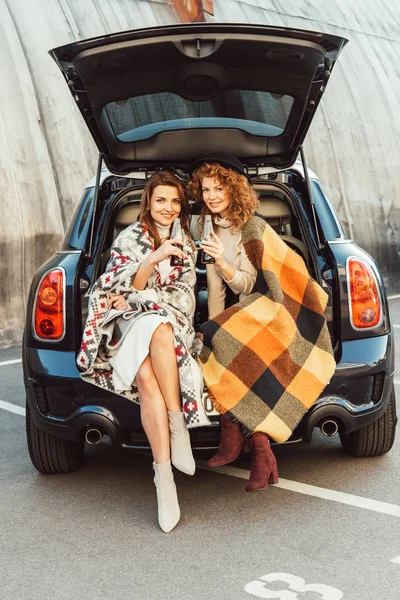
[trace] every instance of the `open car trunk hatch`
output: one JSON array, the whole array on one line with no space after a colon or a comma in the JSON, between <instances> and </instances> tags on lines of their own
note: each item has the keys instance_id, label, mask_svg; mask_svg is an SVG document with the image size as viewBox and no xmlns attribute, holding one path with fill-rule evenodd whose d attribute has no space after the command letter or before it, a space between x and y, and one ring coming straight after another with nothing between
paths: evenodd
<instances>
[{"instance_id":1,"label":"open car trunk hatch","mask_svg":"<svg viewBox=\"0 0 400 600\"><path fill-rule=\"evenodd\" d=\"M71 92L108 167L113 173L125 173L142 168L171 165L184 167L192 160L212 152L228 151L237 155L249 166L259 165L286 168L293 163L310 124L337 57L347 40L340 37L306 31L258 25L203 23L152 28L114 34L77 42L51 50L50 54L63 72Z\"/></svg>"}]
</instances>

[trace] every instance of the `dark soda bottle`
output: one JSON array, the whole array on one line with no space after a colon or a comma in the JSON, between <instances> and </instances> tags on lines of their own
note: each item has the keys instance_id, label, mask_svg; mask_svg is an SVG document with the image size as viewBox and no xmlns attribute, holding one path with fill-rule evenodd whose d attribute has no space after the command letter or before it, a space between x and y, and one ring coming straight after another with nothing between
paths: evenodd
<instances>
[{"instance_id":1,"label":"dark soda bottle","mask_svg":"<svg viewBox=\"0 0 400 600\"><path fill-rule=\"evenodd\" d=\"M213 226L212 223L211 215L205 215L203 230L202 235L202 240L212 241ZM215 259L204 251L203 248L201 256L201 264L211 264L215 263Z\"/></svg>"},{"instance_id":2,"label":"dark soda bottle","mask_svg":"<svg viewBox=\"0 0 400 600\"><path fill-rule=\"evenodd\" d=\"M180 221L180 218L176 218L173 222L171 232L170 239L174 239L184 241L183 233ZM183 257L171 255L170 260L170 266L183 266ZM175 244L173 245L182 250L183 248L181 245Z\"/></svg>"}]
</instances>

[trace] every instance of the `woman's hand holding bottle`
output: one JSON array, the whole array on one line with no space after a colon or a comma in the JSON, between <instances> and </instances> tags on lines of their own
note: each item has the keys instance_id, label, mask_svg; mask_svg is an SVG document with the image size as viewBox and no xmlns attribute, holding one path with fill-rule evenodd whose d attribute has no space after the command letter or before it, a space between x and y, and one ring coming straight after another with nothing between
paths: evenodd
<instances>
[{"instance_id":1,"label":"woman's hand holding bottle","mask_svg":"<svg viewBox=\"0 0 400 600\"><path fill-rule=\"evenodd\" d=\"M183 241L175 239L169 239L164 241L158 249L147 257L144 262L147 262L152 265L155 265L172 256L176 256L178 257L185 258L184 252L176 246L182 246L184 245Z\"/></svg>"},{"instance_id":2,"label":"woman's hand holding bottle","mask_svg":"<svg viewBox=\"0 0 400 600\"><path fill-rule=\"evenodd\" d=\"M215 266L221 269L227 264L225 260L224 253L224 247L217 235L213 232L211 232L211 239L205 240L201 240L200 248L204 249L205 252L212 257L215 261Z\"/></svg>"},{"instance_id":3,"label":"woman's hand holding bottle","mask_svg":"<svg viewBox=\"0 0 400 600\"><path fill-rule=\"evenodd\" d=\"M185 258L185 253L179 248L185 244L181 240L173 239L168 239L161 244L159 248L147 256L142 263L132 282L132 287L137 290L144 290L155 266L156 265L166 259L171 258L171 256L182 258Z\"/></svg>"}]
</instances>

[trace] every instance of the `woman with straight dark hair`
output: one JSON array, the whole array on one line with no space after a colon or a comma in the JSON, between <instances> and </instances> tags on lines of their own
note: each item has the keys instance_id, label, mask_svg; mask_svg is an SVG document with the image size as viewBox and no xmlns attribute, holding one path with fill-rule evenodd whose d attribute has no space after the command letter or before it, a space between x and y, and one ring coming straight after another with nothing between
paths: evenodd
<instances>
[{"instance_id":1,"label":"woman with straight dark hair","mask_svg":"<svg viewBox=\"0 0 400 600\"><path fill-rule=\"evenodd\" d=\"M157 492L159 525L167 533L179 522L180 512L171 465L192 476L195 468L187 426L209 424L205 414L201 409L201 369L191 355L195 337L193 322L195 299L194 295L196 251L189 232L189 210L184 188L180 180L170 172L157 172L147 182L142 195L139 219L119 234L111 248L111 257L105 272L96 283L90 297L89 312L78 362L83 379L140 403L141 420L152 450ZM178 217L181 222L184 240L170 239L171 226ZM171 256L183 259L181 266L171 266Z\"/></svg>"}]
</instances>

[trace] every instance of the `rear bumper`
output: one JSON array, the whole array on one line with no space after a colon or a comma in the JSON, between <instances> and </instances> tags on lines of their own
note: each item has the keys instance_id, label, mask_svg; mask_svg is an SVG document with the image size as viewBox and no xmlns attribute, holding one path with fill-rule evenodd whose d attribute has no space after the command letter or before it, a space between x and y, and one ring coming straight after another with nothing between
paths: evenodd
<instances>
[{"instance_id":1,"label":"rear bumper","mask_svg":"<svg viewBox=\"0 0 400 600\"><path fill-rule=\"evenodd\" d=\"M41 350L25 347L23 351L23 365L26 396L32 418L37 426L52 435L73 441L77 441L83 437L87 429L94 427L110 437L113 443L122 446L148 449L149 445L141 424L139 405L131 401L85 382L80 377L75 363L76 357L74 352L59 352L52 350ZM214 426L198 428L190 430L192 446L199 449L217 448L219 440L218 418L214 417Z\"/></svg>"},{"instance_id":2,"label":"rear bumper","mask_svg":"<svg viewBox=\"0 0 400 600\"><path fill-rule=\"evenodd\" d=\"M76 408L67 416L57 416L42 411L38 404L37 394L33 385L26 388L28 402L32 418L37 426L51 435L73 441L81 440L88 429L95 428L101 431L103 435L108 435L114 444L125 447L140 449L149 449L150 447L141 425L139 407L124 398L120 398L121 403L126 404L125 409L126 420L121 422L111 410L99 405L89 405ZM198 428L190 431L192 445L193 449L209 449L218 447L219 439L219 431L218 422L215 422L214 426Z\"/></svg>"},{"instance_id":3,"label":"rear bumper","mask_svg":"<svg viewBox=\"0 0 400 600\"><path fill-rule=\"evenodd\" d=\"M338 424L340 433L347 434L366 426L381 417L387 408L393 385L394 371L394 352L392 334L372 338L343 342L341 346L341 357L331 381L315 404L310 409L301 423L301 435L309 442L314 428L320 426L324 420L335 420Z\"/></svg>"},{"instance_id":4,"label":"rear bumper","mask_svg":"<svg viewBox=\"0 0 400 600\"><path fill-rule=\"evenodd\" d=\"M77 441L83 437L86 430L90 428L97 428L105 435L109 435L114 443L122 443L124 436L124 431L118 421L112 413L106 409L100 406L85 406L76 409L66 417L60 417L50 414L42 412L38 405L36 395L32 388L26 388L27 394L27 400L33 420L38 427L52 435L74 441Z\"/></svg>"},{"instance_id":5,"label":"rear bumper","mask_svg":"<svg viewBox=\"0 0 400 600\"><path fill-rule=\"evenodd\" d=\"M385 379L381 400L376 404L371 402L362 407L353 404L349 401L336 396L325 396L319 399L308 412L303 421L302 425L304 429L303 437L308 441L310 441L315 427L320 427L324 421L334 420L338 425L340 434L348 434L368 425L381 417L387 408L393 384L393 374Z\"/></svg>"},{"instance_id":6,"label":"rear bumper","mask_svg":"<svg viewBox=\"0 0 400 600\"><path fill-rule=\"evenodd\" d=\"M50 434L72 440L78 440L89 427L96 427L109 436L118 445L140 448L149 448L141 426L139 406L119 396L104 391L81 380L75 362L75 352L58 352L54 350L41 350L25 347L23 354L24 377L28 403L35 423ZM383 414L388 404L393 382L394 364L392 338L389 334L375 338L343 342L341 348L341 358L331 381L321 396L308 412L295 432L293 439L311 439L313 429L329 418L338 422L340 433L350 433L373 422ZM213 448L218 445L219 427L191 429L192 446L196 448Z\"/></svg>"}]
</instances>

